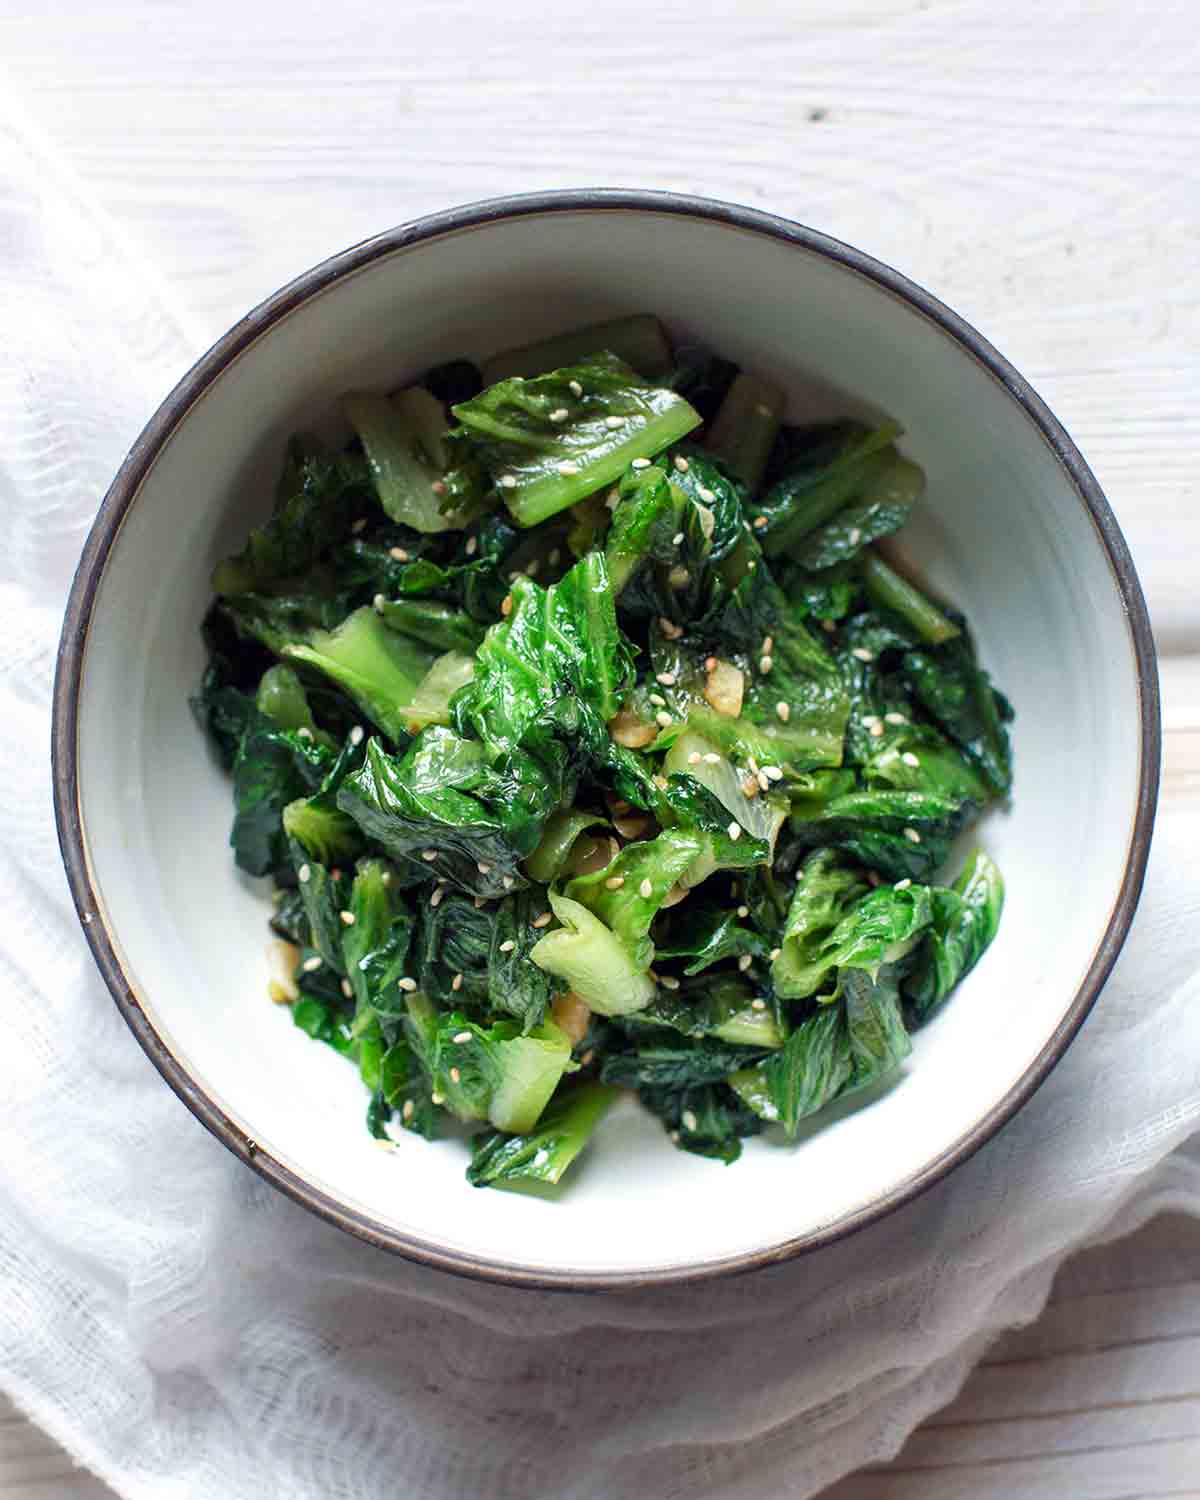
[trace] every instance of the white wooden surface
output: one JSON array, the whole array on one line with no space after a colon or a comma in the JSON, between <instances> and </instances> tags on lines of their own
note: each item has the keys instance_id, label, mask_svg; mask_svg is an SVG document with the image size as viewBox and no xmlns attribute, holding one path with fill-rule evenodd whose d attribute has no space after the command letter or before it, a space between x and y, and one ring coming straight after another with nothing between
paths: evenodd
<instances>
[{"instance_id":1,"label":"white wooden surface","mask_svg":"<svg viewBox=\"0 0 1200 1500\"><path fill-rule=\"evenodd\" d=\"M822 1500L1137 1500L1200 1496L1200 1221L1167 1217L1114 1246L1085 1252L1062 1269L1046 1312L1035 1326L1002 1339L976 1371L957 1400L916 1432L893 1464L854 1475L824 1493ZM0 1500L114 1500L110 1489L73 1466L61 1449L0 1399Z\"/></svg>"},{"instance_id":2,"label":"white wooden surface","mask_svg":"<svg viewBox=\"0 0 1200 1500\"><path fill-rule=\"evenodd\" d=\"M1039 387L1084 449L1115 507L1135 553L1164 653L1167 732L1164 803L1200 796L1200 274L1197 269L1200 41L1194 0L1059 0L811 0L803 6L759 0L608 0L603 6L450 0L233 3L0 0L0 88L11 88L94 194L162 270L199 342L212 339L249 305L313 261L384 226L451 203L528 188L594 184L665 187L740 200L798 218L867 248L935 290L991 337ZM953 1405L916 1433L894 1465L845 1480L827 1500L1041 1500L1143 1500L1200 1493L1200 1224L1164 1219L1123 1244L1083 1254L1060 1274L1053 1303L1036 1326L1002 1341ZM0 1405L0 1498L98 1500L109 1493L20 1417Z\"/></svg>"}]
</instances>

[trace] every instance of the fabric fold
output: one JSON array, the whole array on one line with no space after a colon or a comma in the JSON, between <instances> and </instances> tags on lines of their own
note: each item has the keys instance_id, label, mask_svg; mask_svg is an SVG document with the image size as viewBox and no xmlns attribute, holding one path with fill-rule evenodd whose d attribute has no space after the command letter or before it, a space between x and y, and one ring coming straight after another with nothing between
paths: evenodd
<instances>
[{"instance_id":1,"label":"fabric fold","mask_svg":"<svg viewBox=\"0 0 1200 1500\"><path fill-rule=\"evenodd\" d=\"M271 1190L213 1140L164 1086L115 1011L79 934L57 857L48 772L50 693L62 602L101 494L146 417L199 351L200 338L159 279L11 106L9 90L0 119L0 599L8 633L0 671L0 910L0 986L6 1001L0 1071L6 1138L0 1161L0 1386L121 1495L158 1500L320 1500L418 1495L427 1500L686 1494L736 1500L810 1496L856 1467L893 1455L913 1427L952 1396L995 1332L1037 1316L1062 1257L1092 1238L1130 1230L1160 1208L1200 1210L1200 977L1200 814L1184 804L1164 808L1141 913L1114 975L1077 1042L1029 1106L963 1168L884 1222L790 1265L697 1289L591 1296L523 1292L475 1284L410 1265L352 1240Z\"/></svg>"}]
</instances>

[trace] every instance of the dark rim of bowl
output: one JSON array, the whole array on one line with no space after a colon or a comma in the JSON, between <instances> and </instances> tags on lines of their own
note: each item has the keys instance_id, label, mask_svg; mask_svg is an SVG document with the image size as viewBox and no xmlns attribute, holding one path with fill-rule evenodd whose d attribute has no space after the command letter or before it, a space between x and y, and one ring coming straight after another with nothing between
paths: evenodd
<instances>
[{"instance_id":1,"label":"dark rim of bowl","mask_svg":"<svg viewBox=\"0 0 1200 1500\"><path fill-rule=\"evenodd\" d=\"M58 654L53 706L52 763L58 837L73 899L100 972L130 1028L167 1083L208 1129L267 1180L312 1211L362 1240L433 1268L511 1286L572 1291L622 1290L694 1282L767 1267L838 1241L910 1202L973 1155L1026 1103L1057 1063L1089 1013L1125 941L1139 898L1149 851L1158 789L1161 737L1155 652L1146 606L1125 540L1098 484L1071 438L1029 384L972 326L911 280L865 253L813 229L746 207L666 192L594 189L542 192L489 200L425 217L368 239L304 272L237 323L194 365L162 403L134 444L106 494L84 548L69 597ZM1068 474L1105 550L1127 618L1136 665L1140 724L1139 794L1124 877L1103 938L1069 1008L1019 1082L959 1140L891 1192L821 1228L771 1247L696 1265L627 1272L551 1271L482 1258L409 1237L347 1206L297 1175L246 1136L172 1053L145 1013L125 973L93 887L86 851L78 789L77 738L79 699L92 610L110 550L159 452L201 394L241 352L309 299L380 258L448 234L512 218L578 211L650 213L688 217L758 234L824 258L882 287L943 330L998 382L1025 412Z\"/></svg>"}]
</instances>

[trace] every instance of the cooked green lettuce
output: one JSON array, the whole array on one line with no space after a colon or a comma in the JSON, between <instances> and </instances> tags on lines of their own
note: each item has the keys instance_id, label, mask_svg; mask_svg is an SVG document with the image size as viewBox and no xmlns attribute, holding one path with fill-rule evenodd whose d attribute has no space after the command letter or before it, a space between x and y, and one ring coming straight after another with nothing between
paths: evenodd
<instances>
[{"instance_id":1,"label":"cooked green lettuce","mask_svg":"<svg viewBox=\"0 0 1200 1500\"><path fill-rule=\"evenodd\" d=\"M965 618L909 580L875 549L920 505L925 480L892 422L787 426L783 390L706 349L673 349L657 318L635 314L475 362L453 358L390 395L354 392L342 400L355 439L338 453L299 437L289 444L271 514L214 573L215 598L202 627L209 661L191 707L234 785L233 854L242 871L272 880L277 999L290 999L295 1026L353 1062L364 1085L367 1131L386 1143L456 1134L475 1125L468 1181L553 1196L622 1089L632 1092L679 1150L729 1164L763 1130L794 1139L836 1101L873 1097L911 1065L912 1037L980 963L999 926L1005 889L995 864L977 848L951 885L940 882L954 840L1012 790L1011 707L981 665Z\"/></svg>"}]
</instances>

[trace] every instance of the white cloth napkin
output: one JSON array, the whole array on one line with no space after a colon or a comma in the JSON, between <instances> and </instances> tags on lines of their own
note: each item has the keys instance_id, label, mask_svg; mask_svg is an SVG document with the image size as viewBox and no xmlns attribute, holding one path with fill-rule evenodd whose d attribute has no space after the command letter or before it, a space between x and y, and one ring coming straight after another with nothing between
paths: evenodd
<instances>
[{"instance_id":1,"label":"white cloth napkin","mask_svg":"<svg viewBox=\"0 0 1200 1500\"><path fill-rule=\"evenodd\" d=\"M1136 930L1097 1008L1062 1064L1023 1113L969 1163L912 1206L850 1240L786 1267L697 1290L585 1297L507 1291L430 1273L353 1241L268 1188L206 1133L162 1083L121 1021L84 948L59 867L48 785L49 700L60 613L76 557L104 487L145 418L197 350L165 290L26 125L0 117L0 943L0 1109L0 1386L122 1495L160 1500L395 1500L529 1500L642 1495L802 1500L861 1464L891 1456L920 1419L951 1397L996 1331L1036 1316L1061 1258L1084 1241L1129 1230L1159 1209L1200 1209L1200 980L1199 815L1188 808L1165 809Z\"/></svg>"}]
</instances>

